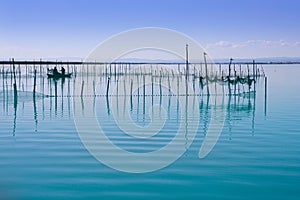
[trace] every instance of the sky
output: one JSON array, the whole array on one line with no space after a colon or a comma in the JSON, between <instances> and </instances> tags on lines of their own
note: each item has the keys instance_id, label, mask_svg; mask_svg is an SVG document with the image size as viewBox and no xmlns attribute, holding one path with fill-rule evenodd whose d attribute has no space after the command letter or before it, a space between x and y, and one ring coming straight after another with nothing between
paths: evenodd
<instances>
[{"instance_id":1,"label":"sky","mask_svg":"<svg viewBox=\"0 0 300 200\"><path fill-rule=\"evenodd\" d=\"M0 0L0 60L6 60L10 58L23 59L84 58L101 42L113 35L130 29L146 27L158 27L172 29L183 33L194 39L203 46L210 56L214 58L251 58L278 57L300 57L300 1L296 0L197 0L50 0Z\"/></svg>"}]
</instances>

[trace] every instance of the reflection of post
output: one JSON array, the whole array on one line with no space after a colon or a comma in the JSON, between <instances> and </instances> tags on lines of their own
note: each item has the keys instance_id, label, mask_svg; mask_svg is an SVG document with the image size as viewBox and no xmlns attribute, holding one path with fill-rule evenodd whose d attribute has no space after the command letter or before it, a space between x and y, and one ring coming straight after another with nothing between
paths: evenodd
<instances>
[{"instance_id":1,"label":"reflection of post","mask_svg":"<svg viewBox=\"0 0 300 200\"><path fill-rule=\"evenodd\" d=\"M132 92L133 88L133 80L131 79L130 93L130 109L132 112L133 106L132 96L133 94L132 95L133 90Z\"/></svg>"},{"instance_id":2,"label":"reflection of post","mask_svg":"<svg viewBox=\"0 0 300 200\"><path fill-rule=\"evenodd\" d=\"M254 93L253 105L252 118L252 135L254 135L255 125L255 116L256 102L256 93ZM249 98L249 103L251 103L250 99L250 95Z\"/></svg>"},{"instance_id":3,"label":"reflection of post","mask_svg":"<svg viewBox=\"0 0 300 200\"><path fill-rule=\"evenodd\" d=\"M151 75L151 89L152 103L153 101L154 87L153 79L153 75Z\"/></svg>"},{"instance_id":4,"label":"reflection of post","mask_svg":"<svg viewBox=\"0 0 300 200\"><path fill-rule=\"evenodd\" d=\"M209 96L205 97L207 98L205 110L204 115L204 128L203 126L204 135L206 136L208 128L208 117L207 117L209 114L209 102L210 98Z\"/></svg>"},{"instance_id":5,"label":"reflection of post","mask_svg":"<svg viewBox=\"0 0 300 200\"><path fill-rule=\"evenodd\" d=\"M106 96L106 100L107 110L108 116L110 116L110 109L108 96Z\"/></svg>"},{"instance_id":6,"label":"reflection of post","mask_svg":"<svg viewBox=\"0 0 300 200\"><path fill-rule=\"evenodd\" d=\"M96 97L96 92L95 85L95 81L93 79L93 96Z\"/></svg>"},{"instance_id":7,"label":"reflection of post","mask_svg":"<svg viewBox=\"0 0 300 200\"><path fill-rule=\"evenodd\" d=\"M170 114L171 106L171 95L169 95L168 104L168 119L170 119L171 113Z\"/></svg>"},{"instance_id":8,"label":"reflection of post","mask_svg":"<svg viewBox=\"0 0 300 200\"><path fill-rule=\"evenodd\" d=\"M61 113L63 117L63 111L64 107L63 102L64 104L64 97L63 99L64 95L64 88L65 78L62 78L61 81Z\"/></svg>"},{"instance_id":9,"label":"reflection of post","mask_svg":"<svg viewBox=\"0 0 300 200\"><path fill-rule=\"evenodd\" d=\"M146 101L145 97L146 99L146 93L145 78L145 74L143 77L143 123L145 119L145 106L146 102L144 101Z\"/></svg>"},{"instance_id":10,"label":"reflection of post","mask_svg":"<svg viewBox=\"0 0 300 200\"><path fill-rule=\"evenodd\" d=\"M35 128L35 132L37 132L37 127L38 123L37 114L36 101L36 97L34 94L33 99L33 106L34 114Z\"/></svg>"},{"instance_id":11,"label":"reflection of post","mask_svg":"<svg viewBox=\"0 0 300 200\"><path fill-rule=\"evenodd\" d=\"M4 70L4 66L2 69L2 79L3 93L3 111L5 111L5 106L6 100L5 95L6 97L5 92L5 83Z\"/></svg>"},{"instance_id":12,"label":"reflection of post","mask_svg":"<svg viewBox=\"0 0 300 200\"><path fill-rule=\"evenodd\" d=\"M162 95L162 83L161 85L162 80L161 82L162 76L160 75L159 83L160 89L160 98Z\"/></svg>"},{"instance_id":13,"label":"reflection of post","mask_svg":"<svg viewBox=\"0 0 300 200\"><path fill-rule=\"evenodd\" d=\"M79 97L81 98L81 106L82 114L84 117L84 101L83 97Z\"/></svg>"},{"instance_id":14,"label":"reflection of post","mask_svg":"<svg viewBox=\"0 0 300 200\"><path fill-rule=\"evenodd\" d=\"M118 97L118 93L119 87L118 84L119 86L118 82L119 80L118 79L116 80L117 77L114 77L116 81L116 88L117 92L116 93Z\"/></svg>"},{"instance_id":15,"label":"reflection of post","mask_svg":"<svg viewBox=\"0 0 300 200\"><path fill-rule=\"evenodd\" d=\"M139 81L138 84L138 89L137 93L138 91L137 98L137 121L139 121L139 112L140 100L139 87ZM139 76L138 74L137 77Z\"/></svg>"},{"instance_id":16,"label":"reflection of post","mask_svg":"<svg viewBox=\"0 0 300 200\"><path fill-rule=\"evenodd\" d=\"M123 105L123 115L124 117L127 110L128 110L127 105L128 107L127 103L126 99L127 100L126 98L128 97L125 95L122 97L124 98Z\"/></svg>"},{"instance_id":17,"label":"reflection of post","mask_svg":"<svg viewBox=\"0 0 300 200\"><path fill-rule=\"evenodd\" d=\"M124 95L126 96L127 95L126 92L126 81L124 77L124 84L123 82L124 88Z\"/></svg>"},{"instance_id":18,"label":"reflection of post","mask_svg":"<svg viewBox=\"0 0 300 200\"><path fill-rule=\"evenodd\" d=\"M50 106L49 104L50 108L50 119L52 119L52 96L53 98L52 93L52 88L51 79L48 79L49 82L48 83L50 87L50 104L49 102Z\"/></svg>"},{"instance_id":19,"label":"reflection of post","mask_svg":"<svg viewBox=\"0 0 300 200\"><path fill-rule=\"evenodd\" d=\"M232 128L231 121L231 96L229 96L228 101L227 111L228 115L228 119L227 119L229 131L228 130L230 139L231 141L231 132Z\"/></svg>"},{"instance_id":20,"label":"reflection of post","mask_svg":"<svg viewBox=\"0 0 300 200\"><path fill-rule=\"evenodd\" d=\"M265 92L264 105L264 113L266 117L267 107L267 77L265 77L265 89L264 94Z\"/></svg>"},{"instance_id":21,"label":"reflection of post","mask_svg":"<svg viewBox=\"0 0 300 200\"><path fill-rule=\"evenodd\" d=\"M238 83L236 78L236 74L235 67L234 68L234 83L233 81L234 85L234 94L236 97L236 84ZM235 65L234 64L234 66L235 66Z\"/></svg>"},{"instance_id":22,"label":"reflection of post","mask_svg":"<svg viewBox=\"0 0 300 200\"><path fill-rule=\"evenodd\" d=\"M175 114L177 114L176 117L176 121L178 124L179 120L179 97L180 99L179 94L176 99L177 105L176 104L176 109L177 113Z\"/></svg>"},{"instance_id":23,"label":"reflection of post","mask_svg":"<svg viewBox=\"0 0 300 200\"><path fill-rule=\"evenodd\" d=\"M43 97L42 102L42 111L43 121L45 117L44 109L45 111L45 98L44 83L44 77L42 77L42 93Z\"/></svg>"},{"instance_id":24,"label":"reflection of post","mask_svg":"<svg viewBox=\"0 0 300 200\"><path fill-rule=\"evenodd\" d=\"M6 88L6 111L8 114L8 95L9 97L8 92L9 91L8 88L7 76L8 76L6 73L6 79L5 77L6 82L5 80Z\"/></svg>"},{"instance_id":25,"label":"reflection of post","mask_svg":"<svg viewBox=\"0 0 300 200\"><path fill-rule=\"evenodd\" d=\"M70 97L70 79L68 79L68 98L67 96L68 100L68 115L70 119L71 114L69 113L71 113L70 110L71 105L69 104L71 104Z\"/></svg>"},{"instance_id":26,"label":"reflection of post","mask_svg":"<svg viewBox=\"0 0 300 200\"><path fill-rule=\"evenodd\" d=\"M188 89L187 78L186 80L186 86L185 101L185 140L186 140L185 144L185 148L187 149L186 147L188 139L187 135L188 137Z\"/></svg>"},{"instance_id":27,"label":"reflection of post","mask_svg":"<svg viewBox=\"0 0 300 200\"><path fill-rule=\"evenodd\" d=\"M13 132L13 136L15 136L16 125L17 115L17 96L15 96L14 99L14 119Z\"/></svg>"},{"instance_id":28,"label":"reflection of post","mask_svg":"<svg viewBox=\"0 0 300 200\"><path fill-rule=\"evenodd\" d=\"M57 80L54 80L54 85L55 89L54 87L55 91L55 98L54 96L55 100L55 117L57 114Z\"/></svg>"}]
</instances>

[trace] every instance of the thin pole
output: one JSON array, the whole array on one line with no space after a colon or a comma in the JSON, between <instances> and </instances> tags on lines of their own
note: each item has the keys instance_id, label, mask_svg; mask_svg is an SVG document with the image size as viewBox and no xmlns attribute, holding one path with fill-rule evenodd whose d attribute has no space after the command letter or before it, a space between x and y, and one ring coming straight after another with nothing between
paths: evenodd
<instances>
[{"instance_id":1,"label":"thin pole","mask_svg":"<svg viewBox=\"0 0 300 200\"><path fill-rule=\"evenodd\" d=\"M254 93L256 90L256 81L255 68L255 60L253 60L253 73L254 87L253 85L254 89Z\"/></svg>"},{"instance_id":2,"label":"thin pole","mask_svg":"<svg viewBox=\"0 0 300 200\"><path fill-rule=\"evenodd\" d=\"M35 98L36 88L36 74L37 72L35 68L34 70L34 82L33 95Z\"/></svg>"},{"instance_id":3,"label":"thin pole","mask_svg":"<svg viewBox=\"0 0 300 200\"><path fill-rule=\"evenodd\" d=\"M252 71L253 75L252 75L254 79L255 75L255 60L253 60L253 73Z\"/></svg>"},{"instance_id":4,"label":"thin pole","mask_svg":"<svg viewBox=\"0 0 300 200\"><path fill-rule=\"evenodd\" d=\"M230 58L229 69L229 75L228 75L230 79L231 73L231 65L233 60L234 59Z\"/></svg>"},{"instance_id":5,"label":"thin pole","mask_svg":"<svg viewBox=\"0 0 300 200\"><path fill-rule=\"evenodd\" d=\"M13 86L14 90L14 98L18 97L17 96L17 92L16 77L15 66L14 61L14 57L12 60L13 66L13 70L14 82Z\"/></svg>"},{"instance_id":6,"label":"thin pole","mask_svg":"<svg viewBox=\"0 0 300 200\"><path fill-rule=\"evenodd\" d=\"M186 79L188 77L189 73L189 69L188 56L188 44L186 44Z\"/></svg>"},{"instance_id":7,"label":"thin pole","mask_svg":"<svg viewBox=\"0 0 300 200\"><path fill-rule=\"evenodd\" d=\"M210 95L209 91L208 82L208 73L207 64L206 55L207 55L204 51L204 55L205 69L206 77L206 81L207 95L209 96Z\"/></svg>"}]
</instances>

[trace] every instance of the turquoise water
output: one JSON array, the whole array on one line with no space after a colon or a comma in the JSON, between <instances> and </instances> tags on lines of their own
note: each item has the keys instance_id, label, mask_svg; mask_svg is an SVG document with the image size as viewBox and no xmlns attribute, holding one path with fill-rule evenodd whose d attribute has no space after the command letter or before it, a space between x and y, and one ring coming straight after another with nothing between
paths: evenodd
<instances>
[{"instance_id":1,"label":"turquoise water","mask_svg":"<svg viewBox=\"0 0 300 200\"><path fill-rule=\"evenodd\" d=\"M154 172L137 174L118 171L103 164L90 154L81 141L76 129L73 117L74 105L82 109L83 113L87 106L86 99L77 99L79 103L75 105L73 99L67 96L49 97L45 98L38 96L34 102L30 93L19 95L18 104L16 109L13 100L7 101L5 97L5 86L0 94L1 103L0 114L0 187L1 199L151 199L155 198L166 199L300 199L300 99L298 77L300 73L300 66L294 65L270 66L264 68L268 78L267 102L265 102L263 79L257 83L257 95L253 97L226 97L223 106L226 110L225 120L221 135L211 152L204 159L199 159L198 153L206 134L211 117L212 107L205 96L201 97L189 97L189 102L194 102L195 98L199 101L196 105L191 103L194 109L200 109L200 120L196 135L185 153L180 158L170 165ZM109 138L118 146L130 152L151 152L168 144L174 136L182 119L177 116L181 115L177 108L177 101L176 96L155 97L153 101L149 95L143 99L134 98L130 114L134 121L141 126L147 126L150 122L148 106L154 101L163 105L167 119L164 129L157 135L146 141L124 135L117 127L110 109L113 105L107 105L105 97L101 96L94 99L98 121ZM56 87L67 94L69 89L58 80ZM49 88L54 83L46 82L45 88ZM117 111L122 113L123 103ZM214 102L214 97L210 97L209 102ZM125 99L119 98L121 102Z\"/></svg>"}]
</instances>

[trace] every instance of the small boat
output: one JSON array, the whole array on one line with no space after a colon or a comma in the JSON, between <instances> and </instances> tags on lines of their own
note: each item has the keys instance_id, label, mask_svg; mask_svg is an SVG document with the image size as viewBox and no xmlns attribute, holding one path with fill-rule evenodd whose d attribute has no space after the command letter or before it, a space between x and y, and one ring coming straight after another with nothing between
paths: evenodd
<instances>
[{"instance_id":1,"label":"small boat","mask_svg":"<svg viewBox=\"0 0 300 200\"><path fill-rule=\"evenodd\" d=\"M72 73L63 74L61 73L57 73L55 74L51 73L47 73L48 78L52 78L56 79L61 78L70 78L72 74Z\"/></svg>"}]
</instances>

